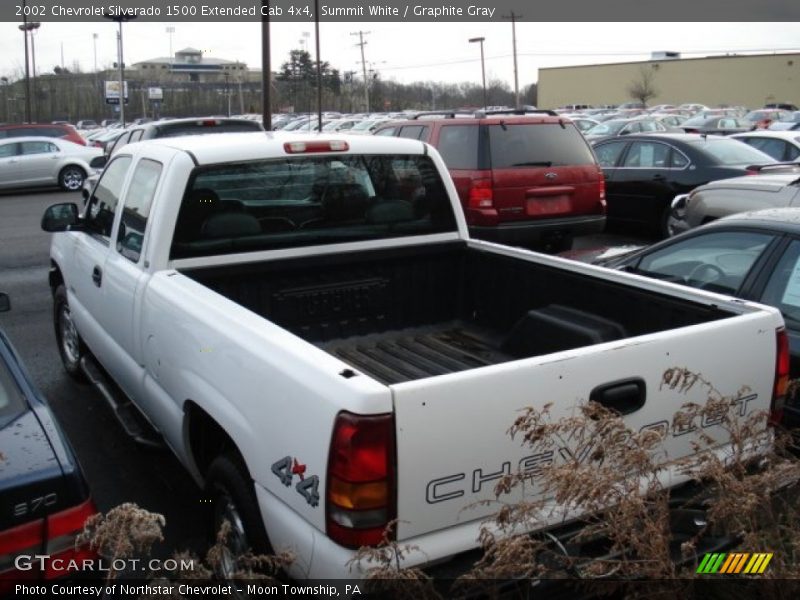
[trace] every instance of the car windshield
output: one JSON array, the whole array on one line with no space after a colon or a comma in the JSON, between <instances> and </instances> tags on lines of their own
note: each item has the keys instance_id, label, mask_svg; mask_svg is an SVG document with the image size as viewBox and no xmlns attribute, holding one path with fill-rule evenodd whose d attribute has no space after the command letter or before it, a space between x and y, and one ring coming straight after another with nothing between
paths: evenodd
<instances>
[{"instance_id":1,"label":"car windshield","mask_svg":"<svg viewBox=\"0 0 800 600\"><path fill-rule=\"evenodd\" d=\"M682 126L700 126L705 125L713 120L706 116L700 115L702 116L695 116L688 119L682 123Z\"/></svg>"},{"instance_id":2,"label":"car windshield","mask_svg":"<svg viewBox=\"0 0 800 600\"><path fill-rule=\"evenodd\" d=\"M642 274L720 293L735 294L741 286L752 266L764 250L772 238L770 234L748 231L712 231L685 238L647 253L635 264L633 270Z\"/></svg>"},{"instance_id":3,"label":"car windshield","mask_svg":"<svg viewBox=\"0 0 800 600\"><path fill-rule=\"evenodd\" d=\"M720 136L710 136L707 138L700 138L691 143L703 150L706 154L710 156L715 164L722 165L745 165L771 163L776 162L772 157L748 145L736 140L728 139L716 139Z\"/></svg>"},{"instance_id":4,"label":"car windshield","mask_svg":"<svg viewBox=\"0 0 800 600\"><path fill-rule=\"evenodd\" d=\"M592 136L611 135L615 135L625 127L630 121L616 120L610 120L601 123L590 129L586 133L587 135Z\"/></svg>"},{"instance_id":5,"label":"car windshield","mask_svg":"<svg viewBox=\"0 0 800 600\"><path fill-rule=\"evenodd\" d=\"M353 126L351 130L354 131L362 131L369 130L377 122L374 120L365 120Z\"/></svg>"},{"instance_id":6,"label":"car windshield","mask_svg":"<svg viewBox=\"0 0 800 600\"><path fill-rule=\"evenodd\" d=\"M444 183L430 157L421 155L328 155L295 157L265 161L207 166L196 169L182 201L171 250L171 258L178 258L237 253L246 251L372 240L456 231L456 221Z\"/></svg>"}]
</instances>

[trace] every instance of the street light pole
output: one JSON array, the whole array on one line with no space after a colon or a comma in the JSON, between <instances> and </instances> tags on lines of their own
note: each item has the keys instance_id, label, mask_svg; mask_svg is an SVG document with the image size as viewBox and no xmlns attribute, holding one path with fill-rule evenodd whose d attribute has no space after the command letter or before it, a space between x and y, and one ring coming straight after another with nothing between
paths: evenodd
<instances>
[{"instance_id":1,"label":"street light pole","mask_svg":"<svg viewBox=\"0 0 800 600\"><path fill-rule=\"evenodd\" d=\"M28 39L28 24L26 14L27 13L26 0L23 0L23 25L18 28L23 31L24 39L25 73L25 87L26 91L25 98L25 121L30 124L31 121L31 96L30 77L29 62Z\"/></svg>"},{"instance_id":2,"label":"street light pole","mask_svg":"<svg viewBox=\"0 0 800 600\"><path fill-rule=\"evenodd\" d=\"M468 41L471 43L476 43L476 42L480 44L481 62L482 77L483 99L483 107L485 111L487 104L487 92L486 87L485 68L484 49L484 45L485 37L477 37L475 38L470 38Z\"/></svg>"}]
</instances>

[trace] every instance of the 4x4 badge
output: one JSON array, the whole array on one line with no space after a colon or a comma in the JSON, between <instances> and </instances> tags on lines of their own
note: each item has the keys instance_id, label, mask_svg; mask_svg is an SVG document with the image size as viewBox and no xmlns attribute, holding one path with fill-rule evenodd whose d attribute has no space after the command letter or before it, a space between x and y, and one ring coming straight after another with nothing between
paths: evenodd
<instances>
[{"instance_id":1,"label":"4x4 badge","mask_svg":"<svg viewBox=\"0 0 800 600\"><path fill-rule=\"evenodd\" d=\"M558 177L557 173L551 172L547 172L544 176L548 179L554 179Z\"/></svg>"},{"instance_id":2,"label":"4x4 badge","mask_svg":"<svg viewBox=\"0 0 800 600\"><path fill-rule=\"evenodd\" d=\"M295 487L296 491L303 496L307 503L313 507L319 506L320 495L318 491L319 481L319 477L315 475L309 477L305 477L306 465L299 462L297 459L290 456L286 456L271 465L272 473L278 477L283 485L287 486L291 486L294 475L298 475L300 480Z\"/></svg>"}]
</instances>

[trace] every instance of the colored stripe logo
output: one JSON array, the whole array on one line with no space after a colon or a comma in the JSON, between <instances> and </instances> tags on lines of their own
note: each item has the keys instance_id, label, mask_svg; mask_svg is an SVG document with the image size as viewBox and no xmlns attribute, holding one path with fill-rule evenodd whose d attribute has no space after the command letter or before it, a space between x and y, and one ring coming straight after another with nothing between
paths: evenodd
<instances>
[{"instance_id":1,"label":"colored stripe logo","mask_svg":"<svg viewBox=\"0 0 800 600\"><path fill-rule=\"evenodd\" d=\"M773 553L711 553L704 556L696 572L698 574L762 574L766 569L773 556Z\"/></svg>"}]
</instances>

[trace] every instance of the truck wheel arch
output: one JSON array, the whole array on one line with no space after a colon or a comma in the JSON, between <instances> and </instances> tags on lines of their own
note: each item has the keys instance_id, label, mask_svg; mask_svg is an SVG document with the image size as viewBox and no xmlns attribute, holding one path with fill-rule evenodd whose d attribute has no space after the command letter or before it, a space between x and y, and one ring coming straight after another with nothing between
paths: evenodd
<instances>
[{"instance_id":1,"label":"truck wheel arch","mask_svg":"<svg viewBox=\"0 0 800 600\"><path fill-rule=\"evenodd\" d=\"M205 482L209 467L216 457L233 452L241 459L241 464L247 464L233 439L213 417L195 402L191 400L187 400L184 405L186 445L191 459L201 480Z\"/></svg>"},{"instance_id":2,"label":"truck wheel arch","mask_svg":"<svg viewBox=\"0 0 800 600\"><path fill-rule=\"evenodd\" d=\"M50 262L50 270L48 275L48 279L51 290L51 294L54 294L59 285L64 284L64 279L61 270L59 266L55 261L51 259Z\"/></svg>"}]
</instances>

